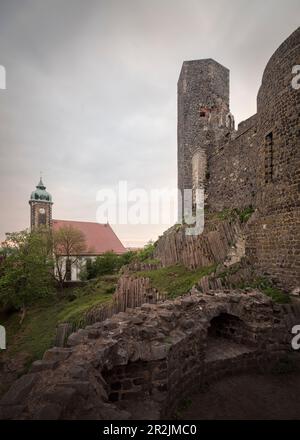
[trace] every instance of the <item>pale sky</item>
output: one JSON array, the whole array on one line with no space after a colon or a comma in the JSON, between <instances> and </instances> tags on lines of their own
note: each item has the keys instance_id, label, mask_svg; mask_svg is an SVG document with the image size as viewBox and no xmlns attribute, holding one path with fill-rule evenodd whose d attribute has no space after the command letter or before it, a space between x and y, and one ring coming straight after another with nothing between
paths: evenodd
<instances>
[{"instance_id":1,"label":"pale sky","mask_svg":"<svg viewBox=\"0 0 300 440\"><path fill-rule=\"evenodd\" d=\"M119 181L127 181L129 188L154 189L176 187L177 119L177 82L183 60L213 58L231 70L231 110L238 122L256 113L256 97L265 65L276 48L299 26L300 8L299 0L105 0L0 0L0 66L5 66L7 79L6 90L0 90L0 240L8 232L20 230L29 226L29 195L38 182L41 170L46 185L54 200L53 218L94 221L99 203L95 197L100 189L117 187ZM156 239L170 224L123 225L111 224L125 245L142 245L150 239Z\"/></svg>"}]
</instances>

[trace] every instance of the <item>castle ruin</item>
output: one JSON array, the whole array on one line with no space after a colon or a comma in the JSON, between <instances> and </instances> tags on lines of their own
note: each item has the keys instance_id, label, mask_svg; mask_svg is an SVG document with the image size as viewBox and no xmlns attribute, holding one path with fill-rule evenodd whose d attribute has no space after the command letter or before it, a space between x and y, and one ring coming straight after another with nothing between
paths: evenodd
<instances>
[{"instance_id":1,"label":"castle ruin","mask_svg":"<svg viewBox=\"0 0 300 440\"><path fill-rule=\"evenodd\" d=\"M234 118L230 112L229 97L229 70L212 59L184 62L178 82L178 188L182 192L186 189L204 188L206 212L220 212L226 209L237 209L241 210L252 207L255 212L246 232L246 255L259 273L269 277L285 289L290 290L300 286L300 96L299 89L293 86L293 67L300 64L300 27L275 52L266 66L257 98L257 113L239 124L238 129L234 130Z\"/></svg>"},{"instance_id":2,"label":"castle ruin","mask_svg":"<svg viewBox=\"0 0 300 440\"><path fill-rule=\"evenodd\" d=\"M33 363L30 372L16 381L0 402L0 419L124 419L137 418L156 419L171 416L181 399L188 396L198 388L227 374L265 370L291 354L291 329L300 319L300 304L278 304L256 289L224 289L220 279L202 278L186 295L153 304L145 304L150 293L147 279L134 278L135 270L128 268L119 281L118 295L123 298L122 311L101 322L96 322L70 335L66 347L55 347L45 352L42 360ZM158 240L154 254L162 266L180 263L189 268L208 266L215 263L226 266L228 259L241 261L243 256L256 274L266 276L287 291L299 288L300 281L300 90L292 86L294 66L300 65L300 27L278 49L267 64L257 98L257 113L234 128L234 120L229 107L229 70L211 59L183 63L178 85L178 185L180 190L203 188L205 193L206 217L204 233L197 237L184 235L184 226L176 225ZM245 225L236 217L223 220L223 210L244 210L250 208L252 214ZM239 255L230 255L232 243L243 250Z\"/></svg>"}]
</instances>

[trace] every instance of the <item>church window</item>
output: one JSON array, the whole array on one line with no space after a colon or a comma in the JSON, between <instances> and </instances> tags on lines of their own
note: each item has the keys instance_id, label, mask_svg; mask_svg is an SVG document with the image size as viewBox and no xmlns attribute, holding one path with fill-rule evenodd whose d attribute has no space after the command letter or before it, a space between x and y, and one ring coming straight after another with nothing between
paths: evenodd
<instances>
[{"instance_id":1,"label":"church window","mask_svg":"<svg viewBox=\"0 0 300 440\"><path fill-rule=\"evenodd\" d=\"M46 214L45 212L43 213L39 213L39 225L46 225Z\"/></svg>"},{"instance_id":2,"label":"church window","mask_svg":"<svg viewBox=\"0 0 300 440\"><path fill-rule=\"evenodd\" d=\"M68 258L66 261L66 281L71 281L71 262Z\"/></svg>"}]
</instances>

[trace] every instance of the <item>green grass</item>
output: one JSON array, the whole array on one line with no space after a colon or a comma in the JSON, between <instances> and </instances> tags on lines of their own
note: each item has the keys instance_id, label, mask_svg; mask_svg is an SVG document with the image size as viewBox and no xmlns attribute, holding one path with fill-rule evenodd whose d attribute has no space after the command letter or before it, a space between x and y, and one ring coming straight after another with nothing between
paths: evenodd
<instances>
[{"instance_id":1,"label":"green grass","mask_svg":"<svg viewBox=\"0 0 300 440\"><path fill-rule=\"evenodd\" d=\"M142 263L152 265L156 265L160 264L160 260L156 258L150 258L143 260Z\"/></svg>"},{"instance_id":2,"label":"green grass","mask_svg":"<svg viewBox=\"0 0 300 440\"><path fill-rule=\"evenodd\" d=\"M27 355L29 365L32 361L41 358L46 349L52 346L56 331L56 326L62 322L69 322L77 324L84 318L84 314L95 307L108 302L111 300L115 285L115 280L98 279L93 281L83 288L74 289L71 293L68 288L67 295L58 294L43 300L37 301L35 305L28 309L25 319L21 325L18 323L20 318L18 313L0 316L0 323L5 326L7 334L7 349L4 355L12 358L18 354L23 353Z\"/></svg>"},{"instance_id":3,"label":"green grass","mask_svg":"<svg viewBox=\"0 0 300 440\"><path fill-rule=\"evenodd\" d=\"M225 209L222 211L217 213L217 217L221 220L226 220L231 221L238 217L241 223L246 223L250 218L254 211L254 208L251 206L249 206L241 210L237 208L231 209Z\"/></svg>"},{"instance_id":4,"label":"green grass","mask_svg":"<svg viewBox=\"0 0 300 440\"><path fill-rule=\"evenodd\" d=\"M269 297L275 302L281 304L289 303L290 301L290 297L280 289L272 284L268 279L262 277L258 277L252 281L239 284L237 287L242 289L247 288L251 288L260 290L263 293Z\"/></svg>"},{"instance_id":5,"label":"green grass","mask_svg":"<svg viewBox=\"0 0 300 440\"><path fill-rule=\"evenodd\" d=\"M217 213L217 217L221 220L233 220L235 216L235 210L231 209L225 209L222 211Z\"/></svg>"},{"instance_id":6,"label":"green grass","mask_svg":"<svg viewBox=\"0 0 300 440\"><path fill-rule=\"evenodd\" d=\"M216 266L207 267L195 270L190 270L180 265L161 268L155 270L135 272L134 275L140 277L145 277L150 278L152 286L156 288L161 293L166 293L169 298L175 298L188 292L203 276L211 274L215 270Z\"/></svg>"},{"instance_id":7,"label":"green grass","mask_svg":"<svg viewBox=\"0 0 300 440\"><path fill-rule=\"evenodd\" d=\"M241 223L245 223L249 220L251 216L254 212L254 208L252 206L248 206L250 207L247 207L242 210L236 209L237 214L239 217Z\"/></svg>"},{"instance_id":8,"label":"green grass","mask_svg":"<svg viewBox=\"0 0 300 440\"><path fill-rule=\"evenodd\" d=\"M68 322L72 323L77 324L81 321L85 313L97 306L98 306L111 300L112 293L104 293L100 295L94 293L92 294L83 296L76 299L67 305L62 309L58 315L59 321L57 322Z\"/></svg>"},{"instance_id":9,"label":"green grass","mask_svg":"<svg viewBox=\"0 0 300 440\"><path fill-rule=\"evenodd\" d=\"M290 297L282 290L274 285L268 278L255 276L254 271L246 280L239 282L231 282L230 277L235 274L239 272L240 269L242 269L242 261L241 261L223 271L222 273L218 274L218 277L222 279L229 286L234 289L257 289L269 297L272 298L274 302L281 304L290 303Z\"/></svg>"}]
</instances>

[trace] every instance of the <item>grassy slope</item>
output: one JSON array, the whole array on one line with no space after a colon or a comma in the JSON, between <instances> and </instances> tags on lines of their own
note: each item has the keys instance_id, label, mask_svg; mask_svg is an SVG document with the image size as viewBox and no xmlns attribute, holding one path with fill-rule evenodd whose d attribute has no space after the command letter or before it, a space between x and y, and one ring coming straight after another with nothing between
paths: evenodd
<instances>
[{"instance_id":1,"label":"grassy slope","mask_svg":"<svg viewBox=\"0 0 300 440\"><path fill-rule=\"evenodd\" d=\"M114 279L108 280L104 279L90 284L87 288L80 289L80 293L70 302L70 291L67 296L53 295L53 297L41 300L28 310L24 321L21 326L19 323L19 315L15 313L8 316L0 316L0 323L5 326L7 334L7 349L4 354L11 358L18 354L25 353L28 359L28 364L37 359L41 358L45 350L52 346L55 335L55 330L58 323L63 322L77 322L83 317L84 313L96 306L104 303L110 301L114 288Z\"/></svg>"},{"instance_id":2,"label":"grassy slope","mask_svg":"<svg viewBox=\"0 0 300 440\"><path fill-rule=\"evenodd\" d=\"M28 365L33 361L42 357L43 353L53 344L57 324L64 322L79 323L85 313L95 307L110 301L115 288L116 278L106 276L91 282L85 287L72 291L68 290L68 294L64 296L58 295L38 301L34 306L29 309L22 325L19 324L19 315L15 313L8 316L0 316L0 323L5 326L7 333L7 350L0 354L0 362L3 355L12 358L21 354L26 356ZM167 293L169 298L175 298L189 291L203 276L211 274L215 270L215 266L193 270L189 270L179 264L175 266L162 268L156 270L135 272L134 275L140 277L149 277L154 288L163 293ZM264 280L259 282L236 287L242 288L249 287L258 288L277 302L287 302L287 297Z\"/></svg>"},{"instance_id":3,"label":"grassy slope","mask_svg":"<svg viewBox=\"0 0 300 440\"><path fill-rule=\"evenodd\" d=\"M188 292L203 276L211 274L215 270L216 266L207 267L195 270L189 270L183 266L179 265L167 267L149 271L145 271L135 272L135 276L150 278L152 286L162 293L167 293L170 298L174 298Z\"/></svg>"},{"instance_id":4,"label":"grassy slope","mask_svg":"<svg viewBox=\"0 0 300 440\"><path fill-rule=\"evenodd\" d=\"M20 315L16 313L6 316L0 316L0 323L5 326L7 334L7 349L4 355L13 358L17 355L24 354L28 360L28 364L37 359L41 358L44 352L52 345L55 336L56 326L62 322L69 322L78 323L83 317L85 313L95 307L110 301L115 288L116 278L106 276L91 282L85 287L73 290L67 289L64 295L54 295L51 297L37 301L35 305L28 309L25 319L21 326L19 323ZM188 270L182 266L176 266L149 271L135 273L136 276L148 276L152 281L153 286L162 292L166 292L170 298L174 298L189 291L192 286L203 276L212 272L215 267L200 269L193 271Z\"/></svg>"}]
</instances>

